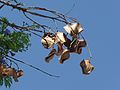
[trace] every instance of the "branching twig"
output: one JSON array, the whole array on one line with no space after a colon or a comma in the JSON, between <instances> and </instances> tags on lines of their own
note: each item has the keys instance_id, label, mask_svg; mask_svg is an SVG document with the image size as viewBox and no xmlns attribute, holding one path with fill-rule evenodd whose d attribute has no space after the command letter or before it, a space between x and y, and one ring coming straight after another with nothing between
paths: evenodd
<instances>
[{"instance_id":1,"label":"branching twig","mask_svg":"<svg viewBox=\"0 0 120 90\"><path fill-rule=\"evenodd\" d=\"M15 5L9 2L2 0L0 0L0 4L1 3L5 5L9 6L15 9L19 10L23 12L25 12L32 15L45 18L52 19L62 22L67 24L68 23L70 22L67 22L64 15L51 10L45 9L46 8L34 7L30 7L24 8L17 5ZM39 10L43 10L49 12L50 12L57 16L57 17L54 17L41 14L36 12L30 11L32 9ZM57 18L58 16L60 18Z\"/></svg>"},{"instance_id":2,"label":"branching twig","mask_svg":"<svg viewBox=\"0 0 120 90\"><path fill-rule=\"evenodd\" d=\"M4 4L0 6L0 9L3 8Z\"/></svg>"},{"instance_id":3,"label":"branching twig","mask_svg":"<svg viewBox=\"0 0 120 90\"><path fill-rule=\"evenodd\" d=\"M31 30L37 32L44 32L36 29L34 29L29 26L20 26L13 23L6 22L4 21L0 18L0 22L6 23L7 25L13 28L20 30L28 31Z\"/></svg>"},{"instance_id":4,"label":"branching twig","mask_svg":"<svg viewBox=\"0 0 120 90\"><path fill-rule=\"evenodd\" d=\"M6 57L6 59L10 61L11 62L12 62L17 66L17 70L19 70L19 68L18 64L14 61Z\"/></svg>"},{"instance_id":5,"label":"branching twig","mask_svg":"<svg viewBox=\"0 0 120 90\"><path fill-rule=\"evenodd\" d=\"M30 64L29 64L17 59L7 55L7 57L13 59L13 60L21 63L31 67L32 68L33 68L43 73L52 77L61 77L59 76L53 75L43 70L41 70L41 69L34 66Z\"/></svg>"}]
</instances>

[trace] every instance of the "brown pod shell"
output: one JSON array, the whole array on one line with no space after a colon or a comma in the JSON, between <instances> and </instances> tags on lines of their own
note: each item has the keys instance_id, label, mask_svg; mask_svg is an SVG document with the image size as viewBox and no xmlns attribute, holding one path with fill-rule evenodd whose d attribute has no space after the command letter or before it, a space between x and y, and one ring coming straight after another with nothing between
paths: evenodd
<instances>
[{"instance_id":1,"label":"brown pod shell","mask_svg":"<svg viewBox=\"0 0 120 90\"><path fill-rule=\"evenodd\" d=\"M51 61L56 53L56 49L52 49L48 55L49 56L45 57L45 61L48 63Z\"/></svg>"},{"instance_id":2,"label":"brown pod shell","mask_svg":"<svg viewBox=\"0 0 120 90\"><path fill-rule=\"evenodd\" d=\"M70 51L67 49L65 49L60 57L59 61L62 65L64 62L65 61L70 58Z\"/></svg>"},{"instance_id":3,"label":"brown pod shell","mask_svg":"<svg viewBox=\"0 0 120 90\"><path fill-rule=\"evenodd\" d=\"M78 39L77 45L78 43L78 47L86 47L87 46L87 42L85 40L81 39L79 41Z\"/></svg>"},{"instance_id":4,"label":"brown pod shell","mask_svg":"<svg viewBox=\"0 0 120 90\"><path fill-rule=\"evenodd\" d=\"M89 60L85 59L87 60L82 60L80 63L80 65L82 69L82 73L86 75L88 75L94 70L94 66L92 64L91 66L90 60Z\"/></svg>"},{"instance_id":5,"label":"brown pod shell","mask_svg":"<svg viewBox=\"0 0 120 90\"><path fill-rule=\"evenodd\" d=\"M58 49L56 53L56 56L60 56L62 53L64 49L63 48L63 43L62 45L59 41L57 44Z\"/></svg>"},{"instance_id":6,"label":"brown pod shell","mask_svg":"<svg viewBox=\"0 0 120 90\"><path fill-rule=\"evenodd\" d=\"M82 32L83 30L83 29L80 23L71 23L67 24L67 25L63 27L67 33L71 35L72 36L74 36Z\"/></svg>"},{"instance_id":7,"label":"brown pod shell","mask_svg":"<svg viewBox=\"0 0 120 90\"><path fill-rule=\"evenodd\" d=\"M23 74L23 70L18 70L17 75L18 78L22 76L23 76L24 72Z\"/></svg>"},{"instance_id":8,"label":"brown pod shell","mask_svg":"<svg viewBox=\"0 0 120 90\"><path fill-rule=\"evenodd\" d=\"M16 83L17 81L18 83L17 74L17 73L15 69L13 68L4 68L2 72L2 76L12 76Z\"/></svg>"}]
</instances>

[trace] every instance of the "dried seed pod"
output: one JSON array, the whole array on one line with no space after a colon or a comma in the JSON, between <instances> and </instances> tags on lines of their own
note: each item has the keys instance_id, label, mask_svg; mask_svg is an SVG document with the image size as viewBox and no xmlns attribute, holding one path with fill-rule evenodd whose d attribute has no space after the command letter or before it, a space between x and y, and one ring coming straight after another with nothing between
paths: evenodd
<instances>
[{"instance_id":1,"label":"dried seed pod","mask_svg":"<svg viewBox=\"0 0 120 90\"><path fill-rule=\"evenodd\" d=\"M74 47L76 48L73 47L68 49L70 50L70 53L74 53L81 54L82 52L82 48L80 47Z\"/></svg>"},{"instance_id":2,"label":"dried seed pod","mask_svg":"<svg viewBox=\"0 0 120 90\"><path fill-rule=\"evenodd\" d=\"M81 60L80 65L82 69L82 73L86 75L88 75L92 72L94 68L92 64L91 66L90 60L86 60L88 59L82 61Z\"/></svg>"},{"instance_id":3,"label":"dried seed pod","mask_svg":"<svg viewBox=\"0 0 120 90\"><path fill-rule=\"evenodd\" d=\"M78 40L77 38L73 38L73 39L70 44L70 48L76 48Z\"/></svg>"},{"instance_id":4,"label":"dried seed pod","mask_svg":"<svg viewBox=\"0 0 120 90\"><path fill-rule=\"evenodd\" d=\"M49 56L45 57L45 60L48 64L50 61L50 59L51 61L56 53L56 49L52 49L48 55Z\"/></svg>"},{"instance_id":5,"label":"dried seed pod","mask_svg":"<svg viewBox=\"0 0 120 90\"><path fill-rule=\"evenodd\" d=\"M63 48L63 44L62 44L59 42L57 43L58 49L56 53L56 56L60 56L62 53L64 49Z\"/></svg>"},{"instance_id":6,"label":"dried seed pod","mask_svg":"<svg viewBox=\"0 0 120 90\"><path fill-rule=\"evenodd\" d=\"M68 49L70 50L70 53L76 53L81 54L82 53L82 49L78 44L78 39L77 38L73 38L73 39L70 44Z\"/></svg>"},{"instance_id":7,"label":"dried seed pod","mask_svg":"<svg viewBox=\"0 0 120 90\"><path fill-rule=\"evenodd\" d=\"M77 47L76 49L76 53L81 54L82 52L82 48L81 47Z\"/></svg>"},{"instance_id":8,"label":"dried seed pod","mask_svg":"<svg viewBox=\"0 0 120 90\"><path fill-rule=\"evenodd\" d=\"M18 83L17 74L17 73L15 69L13 68L4 68L2 72L2 76L12 76L16 83L17 81Z\"/></svg>"},{"instance_id":9,"label":"dried seed pod","mask_svg":"<svg viewBox=\"0 0 120 90\"><path fill-rule=\"evenodd\" d=\"M74 36L76 33L76 35L82 32L83 30L83 29L80 23L69 23L71 24L67 24L67 25L63 27L67 33L71 35L72 36Z\"/></svg>"},{"instance_id":10,"label":"dried seed pod","mask_svg":"<svg viewBox=\"0 0 120 90\"><path fill-rule=\"evenodd\" d=\"M46 47L47 49L52 47L54 43L54 41L51 37L47 36L43 38L42 37L41 41L45 49Z\"/></svg>"},{"instance_id":11,"label":"dried seed pod","mask_svg":"<svg viewBox=\"0 0 120 90\"><path fill-rule=\"evenodd\" d=\"M63 44L68 48L69 48L72 41L68 38L66 38L66 42Z\"/></svg>"},{"instance_id":12,"label":"dried seed pod","mask_svg":"<svg viewBox=\"0 0 120 90\"><path fill-rule=\"evenodd\" d=\"M86 47L87 46L87 42L85 40L81 39L77 41L78 47Z\"/></svg>"},{"instance_id":13,"label":"dried seed pod","mask_svg":"<svg viewBox=\"0 0 120 90\"><path fill-rule=\"evenodd\" d=\"M70 51L67 49L65 49L60 57L59 61L62 65L63 64L65 60L69 59L70 55Z\"/></svg>"},{"instance_id":14,"label":"dried seed pod","mask_svg":"<svg viewBox=\"0 0 120 90\"><path fill-rule=\"evenodd\" d=\"M55 40L56 43L61 42L59 43L64 44L66 41L66 35L62 32L57 32L56 35L56 42Z\"/></svg>"},{"instance_id":15,"label":"dried seed pod","mask_svg":"<svg viewBox=\"0 0 120 90\"><path fill-rule=\"evenodd\" d=\"M41 41L45 49L46 47L47 49L52 47L55 42L54 37L56 36L52 33L48 32L49 33L45 33L42 38Z\"/></svg>"},{"instance_id":16,"label":"dried seed pod","mask_svg":"<svg viewBox=\"0 0 120 90\"><path fill-rule=\"evenodd\" d=\"M23 76L23 70L18 70L17 72L17 76L18 78L22 76Z\"/></svg>"}]
</instances>

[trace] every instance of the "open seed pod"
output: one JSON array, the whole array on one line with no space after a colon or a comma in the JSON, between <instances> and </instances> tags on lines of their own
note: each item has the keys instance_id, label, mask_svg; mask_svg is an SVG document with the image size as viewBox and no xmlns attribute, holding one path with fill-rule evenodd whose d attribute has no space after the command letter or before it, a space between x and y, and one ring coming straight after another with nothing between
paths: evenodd
<instances>
[{"instance_id":1,"label":"open seed pod","mask_svg":"<svg viewBox=\"0 0 120 90\"><path fill-rule=\"evenodd\" d=\"M56 34L56 38L55 41L56 39L55 43L61 42L60 43L62 44L66 42L66 35L62 32L57 32Z\"/></svg>"},{"instance_id":2,"label":"open seed pod","mask_svg":"<svg viewBox=\"0 0 120 90\"><path fill-rule=\"evenodd\" d=\"M54 39L54 37L56 36L52 35L52 33L44 33L46 34L42 37L41 41L45 49L46 47L47 49L52 47L55 42Z\"/></svg>"},{"instance_id":3,"label":"open seed pod","mask_svg":"<svg viewBox=\"0 0 120 90\"><path fill-rule=\"evenodd\" d=\"M59 61L62 65L63 64L65 60L69 59L70 55L70 51L67 49L66 49L62 52L62 56L61 54Z\"/></svg>"},{"instance_id":4,"label":"open seed pod","mask_svg":"<svg viewBox=\"0 0 120 90\"><path fill-rule=\"evenodd\" d=\"M64 49L63 48L63 43L62 45L59 41L57 44L58 49L56 53L56 56L60 56L62 53Z\"/></svg>"},{"instance_id":5,"label":"open seed pod","mask_svg":"<svg viewBox=\"0 0 120 90\"><path fill-rule=\"evenodd\" d=\"M76 47L76 51L75 52L79 54L83 53L82 52L82 48L80 47Z\"/></svg>"},{"instance_id":6,"label":"open seed pod","mask_svg":"<svg viewBox=\"0 0 120 90\"><path fill-rule=\"evenodd\" d=\"M77 38L73 38L73 39L70 44L70 48L75 48L77 45L78 39Z\"/></svg>"},{"instance_id":7,"label":"open seed pod","mask_svg":"<svg viewBox=\"0 0 120 90\"><path fill-rule=\"evenodd\" d=\"M81 54L82 52L82 48L80 47L71 47L70 49L69 47L70 53L74 53Z\"/></svg>"},{"instance_id":8,"label":"open seed pod","mask_svg":"<svg viewBox=\"0 0 120 90\"><path fill-rule=\"evenodd\" d=\"M85 40L81 39L79 41L78 39L77 45L78 43L78 47L86 47L87 46L87 42Z\"/></svg>"},{"instance_id":9,"label":"open seed pod","mask_svg":"<svg viewBox=\"0 0 120 90\"><path fill-rule=\"evenodd\" d=\"M45 60L48 64L50 61L50 59L51 61L56 53L56 49L52 49L48 55L49 56L45 57Z\"/></svg>"},{"instance_id":10,"label":"open seed pod","mask_svg":"<svg viewBox=\"0 0 120 90\"><path fill-rule=\"evenodd\" d=\"M22 76L23 76L23 70L18 70L17 72L17 76L18 78Z\"/></svg>"},{"instance_id":11,"label":"open seed pod","mask_svg":"<svg viewBox=\"0 0 120 90\"><path fill-rule=\"evenodd\" d=\"M72 41L68 38L66 38L66 42L63 44L68 48L69 48Z\"/></svg>"},{"instance_id":12,"label":"open seed pod","mask_svg":"<svg viewBox=\"0 0 120 90\"><path fill-rule=\"evenodd\" d=\"M82 69L82 72L83 74L88 75L93 71L94 67L95 66L91 65L90 60L86 60L88 59L82 61L81 60L80 65Z\"/></svg>"},{"instance_id":13,"label":"open seed pod","mask_svg":"<svg viewBox=\"0 0 120 90\"><path fill-rule=\"evenodd\" d=\"M81 27L80 23L69 23L71 24L67 24L67 25L63 27L67 33L71 35L72 36L74 36L74 34L78 34L82 32L83 30L82 25Z\"/></svg>"},{"instance_id":14,"label":"open seed pod","mask_svg":"<svg viewBox=\"0 0 120 90\"><path fill-rule=\"evenodd\" d=\"M2 76L12 76L16 83L17 81L18 83L18 78L17 80L18 76L17 78L17 73L15 69L13 68L4 68L2 72Z\"/></svg>"}]
</instances>

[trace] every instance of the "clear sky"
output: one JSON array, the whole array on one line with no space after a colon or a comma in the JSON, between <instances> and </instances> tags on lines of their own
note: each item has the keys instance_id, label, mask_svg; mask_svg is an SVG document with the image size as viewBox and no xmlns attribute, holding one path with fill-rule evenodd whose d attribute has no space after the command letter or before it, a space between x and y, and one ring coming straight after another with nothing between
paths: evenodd
<instances>
[{"instance_id":1,"label":"clear sky","mask_svg":"<svg viewBox=\"0 0 120 90\"><path fill-rule=\"evenodd\" d=\"M86 49L85 48L83 54L79 55L74 55L76 54L71 55L71 56L70 60L65 62L63 65L59 64L58 60L59 59L55 58L49 64L45 63L44 58L47 54L49 50L45 50L41 45L39 37L32 37L32 45L29 49L28 52L20 54L16 56L18 58L34 65L53 74L59 75L62 77L58 78L53 78L46 75L27 66L25 66L19 63L21 68L24 70L24 76L20 78L18 83L13 83L11 90L120 90L120 64L120 39L119 41L120 33L120 0L22 0L20 1L24 1L27 5L47 7L54 10L58 10L60 12L65 13L70 10L74 3L75 3L75 7L73 9L68 15L71 16L76 17L80 22L83 26L85 30L84 30L83 34L86 38L88 42L92 52L93 56L93 58L91 62L94 66L95 68L93 72L88 76L83 75L81 72L81 68L79 67L79 63L83 58L87 58L88 56ZM0 15L3 16L10 17L8 18L12 21L16 21L19 25L19 21L22 17L22 15L17 15L15 14L20 12L9 13L8 11L7 13L5 9L4 10L0 10ZM1 87L0 86L0 90L6 90L5 86ZM39 22L43 22L45 21L41 21ZM49 21L45 23L49 23Z\"/></svg>"}]
</instances>

